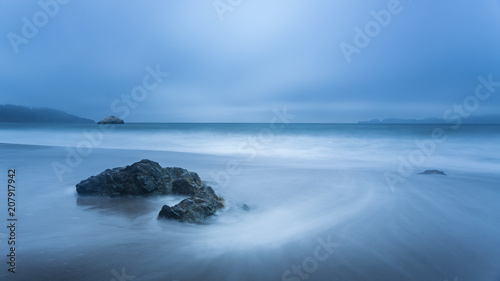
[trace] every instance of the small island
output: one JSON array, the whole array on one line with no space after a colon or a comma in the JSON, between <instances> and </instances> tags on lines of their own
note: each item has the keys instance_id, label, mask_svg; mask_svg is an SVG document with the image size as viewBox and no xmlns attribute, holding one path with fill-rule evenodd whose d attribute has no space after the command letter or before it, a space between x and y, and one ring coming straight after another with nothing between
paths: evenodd
<instances>
[{"instance_id":1,"label":"small island","mask_svg":"<svg viewBox=\"0 0 500 281\"><path fill-rule=\"evenodd\" d=\"M98 122L98 124L124 124L124 121L121 119L115 116L111 116L107 117Z\"/></svg>"},{"instance_id":2,"label":"small island","mask_svg":"<svg viewBox=\"0 0 500 281\"><path fill-rule=\"evenodd\" d=\"M446 173L442 171L438 170L425 170L425 171L418 174L423 175L446 175Z\"/></svg>"}]
</instances>

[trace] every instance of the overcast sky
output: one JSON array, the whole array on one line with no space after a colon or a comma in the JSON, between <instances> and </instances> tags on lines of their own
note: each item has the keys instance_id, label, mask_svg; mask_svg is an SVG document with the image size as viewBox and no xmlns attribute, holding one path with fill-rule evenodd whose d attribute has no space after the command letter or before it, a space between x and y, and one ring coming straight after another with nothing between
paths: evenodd
<instances>
[{"instance_id":1,"label":"overcast sky","mask_svg":"<svg viewBox=\"0 0 500 281\"><path fill-rule=\"evenodd\" d=\"M152 0L148 1L90 0L58 0L24 1L0 0L0 103L54 108L97 121L108 115L120 115L130 122L266 122L273 114L273 108L288 107L288 112L297 115L294 122L345 122L390 117L411 118L440 117L445 111L474 93L479 82L477 77L492 75L494 81L500 81L500 0L467 1L396 0L272 0ZM500 87L492 96L481 102L474 114L500 113ZM161 72L157 80L149 76L152 68Z\"/></svg>"}]
</instances>

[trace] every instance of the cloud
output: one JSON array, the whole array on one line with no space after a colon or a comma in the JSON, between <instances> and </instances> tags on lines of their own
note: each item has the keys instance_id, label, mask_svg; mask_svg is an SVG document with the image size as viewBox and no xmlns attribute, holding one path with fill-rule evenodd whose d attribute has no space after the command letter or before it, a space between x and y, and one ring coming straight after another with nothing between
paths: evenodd
<instances>
[{"instance_id":1,"label":"cloud","mask_svg":"<svg viewBox=\"0 0 500 281\"><path fill-rule=\"evenodd\" d=\"M147 5L141 2L95 1L70 1L26 44L19 46L19 53L15 54L7 38L0 42L0 103L53 107L96 120L111 113L110 103L140 83L146 66L158 64L172 76L132 113L129 121L258 121L264 120L265 112L284 105L294 105L309 122L355 121L380 116L380 112L393 112L392 116L422 118L429 113L425 108L446 108L474 89L478 75L500 74L498 8L497 1L453 3L401 2L405 9L349 64L338 47L341 41L351 42L355 36L354 27L362 26L372 19L370 12L386 8L388 1L380 0L369 3L354 1L338 3L324 0L300 1L245 1L226 14L222 22L210 1L150 1ZM20 32L23 24L21 17L31 18L40 8L37 1L2 1L0 13L3 22L0 33ZM488 106L489 110L500 109L500 100L492 98Z\"/></svg>"}]
</instances>

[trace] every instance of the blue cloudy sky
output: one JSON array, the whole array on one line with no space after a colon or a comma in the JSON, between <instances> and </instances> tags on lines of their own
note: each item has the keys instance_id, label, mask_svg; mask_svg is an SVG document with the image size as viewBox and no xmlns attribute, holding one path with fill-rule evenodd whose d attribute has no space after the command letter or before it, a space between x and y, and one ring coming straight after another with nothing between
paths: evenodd
<instances>
[{"instance_id":1,"label":"blue cloudy sky","mask_svg":"<svg viewBox=\"0 0 500 281\"><path fill-rule=\"evenodd\" d=\"M289 112L297 115L295 122L351 122L368 119L393 117L408 118L439 117L448 109L474 94L480 75L500 82L500 0L469 1L393 0L292 0L152 0L148 1L54 0L0 0L0 104L15 104L36 107L51 107L96 120L112 114L123 115L127 106L126 122L264 122L272 116L273 108L287 107ZM481 102L474 114L500 113L500 87L491 97ZM147 66L169 73L158 85L147 77ZM152 89L137 100L130 100L131 91L142 85L145 78ZM356 27L370 33L368 43L357 37ZM347 56L340 46L343 42L357 50ZM372 10L378 13L380 23L376 24ZM121 99L129 95L129 105Z\"/></svg>"}]
</instances>

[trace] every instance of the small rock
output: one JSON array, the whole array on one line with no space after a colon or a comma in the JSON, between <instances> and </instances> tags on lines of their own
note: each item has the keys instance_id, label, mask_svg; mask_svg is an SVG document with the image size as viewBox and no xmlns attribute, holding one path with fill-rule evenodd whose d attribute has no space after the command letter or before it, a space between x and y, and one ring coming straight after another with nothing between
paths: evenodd
<instances>
[{"instance_id":1,"label":"small rock","mask_svg":"<svg viewBox=\"0 0 500 281\"><path fill-rule=\"evenodd\" d=\"M98 124L124 124L124 121L121 119L115 116L109 116L98 122Z\"/></svg>"},{"instance_id":2,"label":"small rock","mask_svg":"<svg viewBox=\"0 0 500 281\"><path fill-rule=\"evenodd\" d=\"M215 215L217 210L223 208L223 204L221 198L213 194L213 196L202 197L194 196L196 197L191 197L182 201L173 207L166 205L163 206L157 218L174 219L183 222L197 223L201 223L205 220L210 216Z\"/></svg>"},{"instance_id":3,"label":"small rock","mask_svg":"<svg viewBox=\"0 0 500 281\"><path fill-rule=\"evenodd\" d=\"M435 174L438 175L446 175L443 171L435 170L427 170L418 174L427 175Z\"/></svg>"}]
</instances>

